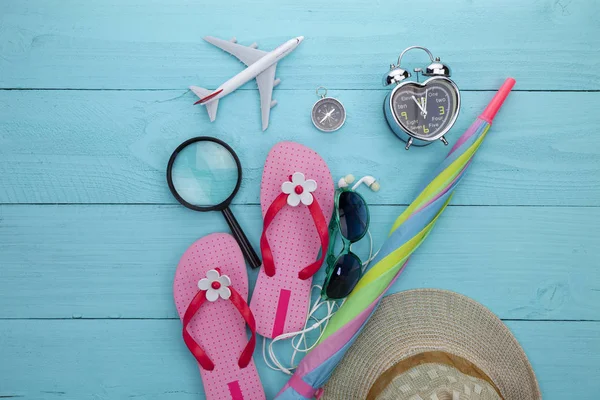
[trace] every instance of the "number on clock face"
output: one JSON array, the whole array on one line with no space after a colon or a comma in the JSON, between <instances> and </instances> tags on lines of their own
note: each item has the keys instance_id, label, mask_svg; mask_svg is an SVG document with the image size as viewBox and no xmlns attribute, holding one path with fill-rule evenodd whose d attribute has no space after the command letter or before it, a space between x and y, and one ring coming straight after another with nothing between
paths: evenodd
<instances>
[{"instance_id":1,"label":"number on clock face","mask_svg":"<svg viewBox=\"0 0 600 400\"><path fill-rule=\"evenodd\" d=\"M398 88L394 93L392 100L392 107L397 120L405 130L417 136L426 137L433 137L442 132L453 122L453 118L458 100L458 93L452 85L443 80L432 80L424 86L414 83L409 83Z\"/></svg>"}]
</instances>

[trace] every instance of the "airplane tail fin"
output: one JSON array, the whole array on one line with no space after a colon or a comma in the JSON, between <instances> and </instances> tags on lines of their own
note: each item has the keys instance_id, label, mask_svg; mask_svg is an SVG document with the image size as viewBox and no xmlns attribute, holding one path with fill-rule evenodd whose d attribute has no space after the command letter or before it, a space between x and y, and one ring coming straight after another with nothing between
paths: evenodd
<instances>
[{"instance_id":1,"label":"airplane tail fin","mask_svg":"<svg viewBox=\"0 0 600 400\"><path fill-rule=\"evenodd\" d=\"M208 113L211 123L216 119L218 104L219 100L218 99L206 104L204 104ZM202 100L203 100L210 96L212 93L210 90L195 86L191 86L190 89L195 94ZM198 104L198 102L194 104Z\"/></svg>"}]
</instances>

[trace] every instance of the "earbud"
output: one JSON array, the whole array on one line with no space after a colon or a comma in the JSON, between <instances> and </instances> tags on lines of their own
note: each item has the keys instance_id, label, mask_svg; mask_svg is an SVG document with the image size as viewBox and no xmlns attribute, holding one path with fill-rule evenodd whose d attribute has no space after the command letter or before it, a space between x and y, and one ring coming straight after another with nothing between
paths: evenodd
<instances>
[{"instance_id":1,"label":"earbud","mask_svg":"<svg viewBox=\"0 0 600 400\"><path fill-rule=\"evenodd\" d=\"M379 186L379 182L377 182L377 179L376 179L371 176L365 176L365 182L369 187L372 191L377 192L381 189L381 186Z\"/></svg>"},{"instance_id":2,"label":"earbud","mask_svg":"<svg viewBox=\"0 0 600 400\"><path fill-rule=\"evenodd\" d=\"M356 190L360 185L361 183L365 183L372 191L376 192L380 189L380 185L374 177L370 176L365 176L359 180L353 187L352 190Z\"/></svg>"},{"instance_id":3,"label":"earbud","mask_svg":"<svg viewBox=\"0 0 600 400\"><path fill-rule=\"evenodd\" d=\"M356 190L362 183L366 184L371 190L375 192L379 191L380 187L379 182L372 176L363 176L352 188L352 190ZM355 181L355 177L351 174L349 174L342 178L338 182L338 188L346 188Z\"/></svg>"},{"instance_id":4,"label":"earbud","mask_svg":"<svg viewBox=\"0 0 600 400\"><path fill-rule=\"evenodd\" d=\"M348 185L353 183L355 179L355 177L351 174L349 174L339 180L338 183L338 187L340 188L344 188L348 187Z\"/></svg>"}]
</instances>

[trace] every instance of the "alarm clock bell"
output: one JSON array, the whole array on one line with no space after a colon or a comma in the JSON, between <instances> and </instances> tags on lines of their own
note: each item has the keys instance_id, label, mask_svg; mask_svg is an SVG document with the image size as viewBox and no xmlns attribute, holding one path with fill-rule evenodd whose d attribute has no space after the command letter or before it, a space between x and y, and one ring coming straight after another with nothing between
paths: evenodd
<instances>
[{"instance_id":1,"label":"alarm clock bell","mask_svg":"<svg viewBox=\"0 0 600 400\"><path fill-rule=\"evenodd\" d=\"M410 72L400 67L399 65L391 64L390 69L383 77L383 85L388 86L392 84L397 84L408 78L412 76ZM435 61L428 65L422 73L422 75L430 77L433 76L438 76L451 77L451 72L450 67L440 62L439 56ZM421 71L419 68L419 72Z\"/></svg>"},{"instance_id":2,"label":"alarm clock bell","mask_svg":"<svg viewBox=\"0 0 600 400\"><path fill-rule=\"evenodd\" d=\"M410 72L399 67L391 63L390 67L390 71L384 75L383 80L383 85L388 86L392 84L397 84L412 76Z\"/></svg>"},{"instance_id":3,"label":"alarm clock bell","mask_svg":"<svg viewBox=\"0 0 600 400\"><path fill-rule=\"evenodd\" d=\"M451 73L450 67L440 62L439 56L434 62L427 66L423 74L425 76L439 76L450 77Z\"/></svg>"}]
</instances>

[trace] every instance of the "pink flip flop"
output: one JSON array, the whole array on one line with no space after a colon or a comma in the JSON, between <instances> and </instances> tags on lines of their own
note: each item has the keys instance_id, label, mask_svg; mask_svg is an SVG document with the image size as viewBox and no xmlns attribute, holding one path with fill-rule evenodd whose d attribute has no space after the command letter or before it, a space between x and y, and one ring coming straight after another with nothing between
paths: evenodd
<instances>
[{"instance_id":1,"label":"pink flip flop","mask_svg":"<svg viewBox=\"0 0 600 400\"><path fill-rule=\"evenodd\" d=\"M265 394L252 358L255 345L255 323L254 318L246 302L248 295L248 279L243 254L232 235L219 233L209 235L197 241L186 250L178 265L173 286L175 303L183 325L183 336L185 343L198 362L207 400L219 400L223 399L246 400L265 399ZM246 323L253 334L249 341L245 330Z\"/></svg>"},{"instance_id":2,"label":"pink flip flop","mask_svg":"<svg viewBox=\"0 0 600 400\"><path fill-rule=\"evenodd\" d=\"M291 142L281 142L273 147L266 158L261 185L261 205L264 221L264 225L260 243L263 260L263 267L259 273L250 306L255 316L257 324L257 332L261 335L270 338L286 333L297 331L303 328L310 303L310 294L312 277L322 265L329 241L328 226L332 214L334 199L334 186L331 174L324 160L314 151L300 144ZM320 248L323 252L319 258Z\"/></svg>"}]
</instances>

